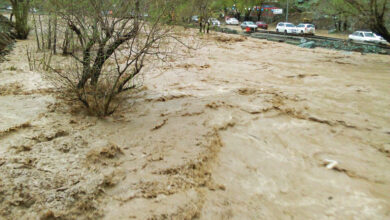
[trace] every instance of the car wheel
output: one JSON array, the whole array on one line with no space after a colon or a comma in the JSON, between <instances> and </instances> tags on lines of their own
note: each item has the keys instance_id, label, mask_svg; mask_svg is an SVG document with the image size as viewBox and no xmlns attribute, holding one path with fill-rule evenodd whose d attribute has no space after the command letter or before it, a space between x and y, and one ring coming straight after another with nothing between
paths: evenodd
<instances>
[{"instance_id":1,"label":"car wheel","mask_svg":"<svg viewBox=\"0 0 390 220\"><path fill-rule=\"evenodd\" d=\"M287 34L287 30L285 30L284 33Z\"/></svg>"},{"instance_id":2,"label":"car wheel","mask_svg":"<svg viewBox=\"0 0 390 220\"><path fill-rule=\"evenodd\" d=\"M304 34L303 30L302 32L301 30L301 34Z\"/></svg>"},{"instance_id":3,"label":"car wheel","mask_svg":"<svg viewBox=\"0 0 390 220\"><path fill-rule=\"evenodd\" d=\"M276 28L276 32L279 32L278 28L277 30Z\"/></svg>"}]
</instances>

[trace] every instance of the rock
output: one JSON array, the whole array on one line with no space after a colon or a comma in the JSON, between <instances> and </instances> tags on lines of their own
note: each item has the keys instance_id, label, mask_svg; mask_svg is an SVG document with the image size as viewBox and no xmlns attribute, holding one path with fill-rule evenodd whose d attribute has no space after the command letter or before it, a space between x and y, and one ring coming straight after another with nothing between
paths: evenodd
<instances>
[{"instance_id":1,"label":"rock","mask_svg":"<svg viewBox=\"0 0 390 220\"><path fill-rule=\"evenodd\" d=\"M298 46L302 48L315 48L316 46L314 41L308 41L310 42L303 43L299 45Z\"/></svg>"}]
</instances>

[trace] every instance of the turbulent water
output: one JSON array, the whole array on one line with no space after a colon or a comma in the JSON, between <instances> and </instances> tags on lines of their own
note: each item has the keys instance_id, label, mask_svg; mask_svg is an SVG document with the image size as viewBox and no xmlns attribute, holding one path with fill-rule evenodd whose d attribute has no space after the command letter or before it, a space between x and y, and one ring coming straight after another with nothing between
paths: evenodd
<instances>
[{"instance_id":1,"label":"turbulent water","mask_svg":"<svg viewBox=\"0 0 390 220\"><path fill-rule=\"evenodd\" d=\"M202 47L185 58L175 61L162 72L145 73L144 85L142 89L128 95L128 102L112 117L100 119L88 115L75 103L66 103L61 99L57 99L49 84L43 80L38 72L29 71L24 49L31 41L20 42L9 56L9 62L0 64L0 214L4 219L27 219L60 217L68 219L102 218L107 219L290 219L386 219L390 217L390 105L390 56L366 55L321 49L303 49L290 45L218 34L202 39Z\"/></svg>"}]
</instances>

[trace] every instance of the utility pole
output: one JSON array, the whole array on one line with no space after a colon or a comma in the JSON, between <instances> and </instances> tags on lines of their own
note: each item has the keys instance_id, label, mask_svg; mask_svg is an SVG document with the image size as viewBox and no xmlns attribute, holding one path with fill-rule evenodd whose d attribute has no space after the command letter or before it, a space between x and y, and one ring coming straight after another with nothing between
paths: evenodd
<instances>
[{"instance_id":1,"label":"utility pole","mask_svg":"<svg viewBox=\"0 0 390 220\"><path fill-rule=\"evenodd\" d=\"M287 4L286 13L286 22L288 22L288 18L289 6L289 0L287 0Z\"/></svg>"}]
</instances>

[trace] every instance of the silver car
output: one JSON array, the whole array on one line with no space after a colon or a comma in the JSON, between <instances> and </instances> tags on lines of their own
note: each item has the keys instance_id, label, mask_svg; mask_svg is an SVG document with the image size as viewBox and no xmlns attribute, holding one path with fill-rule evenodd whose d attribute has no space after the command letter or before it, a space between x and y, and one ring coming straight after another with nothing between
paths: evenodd
<instances>
[{"instance_id":1,"label":"silver car","mask_svg":"<svg viewBox=\"0 0 390 220\"><path fill-rule=\"evenodd\" d=\"M213 26L218 26L218 28L221 24L220 21L215 18L211 18L207 21Z\"/></svg>"},{"instance_id":2,"label":"silver car","mask_svg":"<svg viewBox=\"0 0 390 220\"><path fill-rule=\"evenodd\" d=\"M254 22L250 21L245 21L241 24L241 28L244 29L249 28L255 30L257 30L258 27Z\"/></svg>"}]
</instances>

